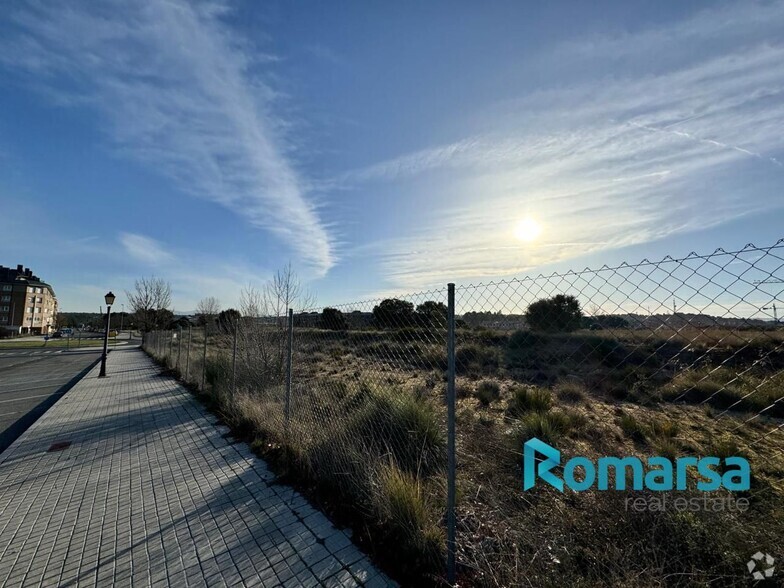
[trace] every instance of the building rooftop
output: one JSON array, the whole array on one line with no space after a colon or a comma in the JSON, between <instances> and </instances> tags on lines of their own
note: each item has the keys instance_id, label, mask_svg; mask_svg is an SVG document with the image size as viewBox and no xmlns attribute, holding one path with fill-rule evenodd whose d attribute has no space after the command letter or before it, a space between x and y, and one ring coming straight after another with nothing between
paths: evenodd
<instances>
[{"instance_id":1,"label":"building rooftop","mask_svg":"<svg viewBox=\"0 0 784 588\"><path fill-rule=\"evenodd\" d=\"M24 282L34 286L47 287L54 296L54 291L50 284L43 281L37 276L33 274L32 270L20 264L13 268L0 265L0 283Z\"/></svg>"}]
</instances>

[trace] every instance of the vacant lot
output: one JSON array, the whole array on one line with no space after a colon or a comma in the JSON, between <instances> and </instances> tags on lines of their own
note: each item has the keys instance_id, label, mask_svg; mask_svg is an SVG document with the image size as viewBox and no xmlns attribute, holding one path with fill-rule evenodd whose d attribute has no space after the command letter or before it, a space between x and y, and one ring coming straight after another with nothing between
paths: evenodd
<instances>
[{"instance_id":1,"label":"vacant lot","mask_svg":"<svg viewBox=\"0 0 784 588\"><path fill-rule=\"evenodd\" d=\"M656 332L628 329L549 334L461 328L457 334L458 563L462 584L500 586L614 585L733 585L744 580L749 555L760 549L778 553L784 533L783 332L775 330L684 329ZM443 572L445 476L445 331L433 328L332 331L310 328L295 329L292 393L286 420L285 385L285 334L273 327L239 326L236 375L232 376L232 334L211 335L207 350L205 396L232 426L291 478L314 490L334 515L353 525L359 539L403 582L436 584ZM565 460L574 455L747 456L753 473L749 512L627 512L624 499L642 492L558 492L541 484L530 492L522 492L521 445L534 435L559 447ZM188 370L190 382L201 385L204 336L194 331L189 352L172 339L154 346L179 373ZM690 488L694 488L699 476L689 473Z\"/></svg>"}]
</instances>

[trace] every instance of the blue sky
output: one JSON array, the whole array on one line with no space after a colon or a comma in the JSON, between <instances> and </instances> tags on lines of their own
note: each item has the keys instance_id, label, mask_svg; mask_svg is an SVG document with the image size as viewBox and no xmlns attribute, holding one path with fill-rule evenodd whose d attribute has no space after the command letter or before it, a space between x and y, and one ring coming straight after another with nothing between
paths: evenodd
<instances>
[{"instance_id":1,"label":"blue sky","mask_svg":"<svg viewBox=\"0 0 784 588\"><path fill-rule=\"evenodd\" d=\"M135 2L18 2L7 5L0 22L0 207L3 213L0 264L26 264L55 286L63 310L96 310L106 289L122 292L139 276L162 275L173 283L175 309L192 309L202 296L218 296L224 307L236 304L243 284L260 284L289 260L324 305L425 289L452 281L464 283L563 269L774 242L784 235L784 2L492 2L193 2L142 0ZM515 230L526 218L541 230L536 240L519 240Z\"/></svg>"}]
</instances>

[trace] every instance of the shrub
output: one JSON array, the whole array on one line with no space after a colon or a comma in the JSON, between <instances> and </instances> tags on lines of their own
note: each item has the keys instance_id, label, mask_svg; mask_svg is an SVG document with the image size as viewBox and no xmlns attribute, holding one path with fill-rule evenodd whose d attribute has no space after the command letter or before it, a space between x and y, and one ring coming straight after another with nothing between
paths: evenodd
<instances>
[{"instance_id":1,"label":"shrub","mask_svg":"<svg viewBox=\"0 0 784 588\"><path fill-rule=\"evenodd\" d=\"M539 300L531 304L526 311L525 316L529 327L534 331L555 332L570 332L581 328L582 314L577 297L570 295L559 294L551 298Z\"/></svg>"},{"instance_id":2,"label":"shrub","mask_svg":"<svg viewBox=\"0 0 784 588\"><path fill-rule=\"evenodd\" d=\"M487 406L500 397L500 386L497 382L489 380L481 381L476 389L475 394L476 397L483 406Z\"/></svg>"},{"instance_id":3,"label":"shrub","mask_svg":"<svg viewBox=\"0 0 784 588\"><path fill-rule=\"evenodd\" d=\"M376 327L381 328L400 328L412 326L414 323L414 306L410 302L397 299L386 299L372 309L373 321Z\"/></svg>"},{"instance_id":4,"label":"shrub","mask_svg":"<svg viewBox=\"0 0 784 588\"><path fill-rule=\"evenodd\" d=\"M238 310L230 308L219 313L217 317L217 323L219 328L225 333L233 333L234 329L241 319L241 315Z\"/></svg>"},{"instance_id":5,"label":"shrub","mask_svg":"<svg viewBox=\"0 0 784 588\"><path fill-rule=\"evenodd\" d=\"M440 468L443 464L445 456L445 438L434 408L429 402L418 400L396 388L381 390L375 388L365 387L363 397L347 425L348 438L357 440L366 447L371 448L379 455L390 455L401 469L411 472L421 471L428 472Z\"/></svg>"},{"instance_id":6,"label":"shrub","mask_svg":"<svg viewBox=\"0 0 784 588\"><path fill-rule=\"evenodd\" d=\"M460 345L455 352L455 357L457 368L470 373L487 373L496 370L499 366L499 359L498 352L495 348L474 344Z\"/></svg>"},{"instance_id":7,"label":"shrub","mask_svg":"<svg viewBox=\"0 0 784 588\"><path fill-rule=\"evenodd\" d=\"M509 402L507 410L512 416L520 416L530 411L539 412L546 412L551 407L552 399L549 391L537 388L521 386L517 386L512 391L512 396Z\"/></svg>"},{"instance_id":8,"label":"shrub","mask_svg":"<svg viewBox=\"0 0 784 588\"><path fill-rule=\"evenodd\" d=\"M217 358L208 358L206 363L205 374L205 379L207 383L214 387L222 384L226 384L230 381L231 373L231 366L229 360L219 357Z\"/></svg>"},{"instance_id":9,"label":"shrub","mask_svg":"<svg viewBox=\"0 0 784 588\"><path fill-rule=\"evenodd\" d=\"M447 315L448 309L442 302L427 301L417 306L416 310L417 322L424 327L429 328L445 328L447 323Z\"/></svg>"},{"instance_id":10,"label":"shrub","mask_svg":"<svg viewBox=\"0 0 784 588\"><path fill-rule=\"evenodd\" d=\"M510 337L507 346L506 354L508 364L513 367L535 367L539 356L539 351L547 342L547 337L543 335L529 331L516 331Z\"/></svg>"},{"instance_id":11,"label":"shrub","mask_svg":"<svg viewBox=\"0 0 784 588\"><path fill-rule=\"evenodd\" d=\"M349 327L345 317L341 311L334 308L327 307L322 310L319 322L319 326L324 329L340 331L345 330Z\"/></svg>"}]
</instances>

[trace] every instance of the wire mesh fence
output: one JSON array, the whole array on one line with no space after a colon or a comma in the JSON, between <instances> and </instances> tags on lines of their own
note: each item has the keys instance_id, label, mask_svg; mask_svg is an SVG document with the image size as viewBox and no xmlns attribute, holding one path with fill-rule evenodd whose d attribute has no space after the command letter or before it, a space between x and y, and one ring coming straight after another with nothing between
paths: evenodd
<instances>
[{"instance_id":1,"label":"wire mesh fence","mask_svg":"<svg viewBox=\"0 0 784 588\"><path fill-rule=\"evenodd\" d=\"M264 454L281 457L286 469L349 512L373 551L396 554L394 568L400 578L489 586L596 584L636 585L719 581L731 584L745 573L744 561L762 545L782 549L784 493L784 330L777 319L783 296L784 241L771 246L644 262L458 287L268 317L236 317L207 325L145 334L144 348L192 385L213 396L236 426L252 433ZM630 512L627 498L648 496L645 492L559 492L543 485L522 491L522 445L533 436L557 447L567 455L715 456L745 455L754 472L748 512ZM685 497L693 496L698 473L690 471Z\"/></svg>"}]
</instances>

